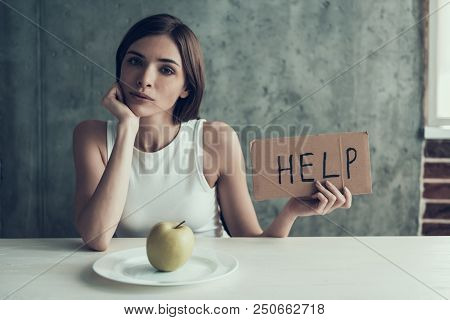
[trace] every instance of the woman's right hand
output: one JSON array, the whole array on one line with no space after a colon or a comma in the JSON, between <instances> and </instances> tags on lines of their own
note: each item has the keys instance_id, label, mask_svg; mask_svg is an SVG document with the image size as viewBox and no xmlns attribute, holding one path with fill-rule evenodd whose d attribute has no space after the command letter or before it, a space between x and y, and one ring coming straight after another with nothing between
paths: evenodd
<instances>
[{"instance_id":1,"label":"woman's right hand","mask_svg":"<svg viewBox=\"0 0 450 320\"><path fill-rule=\"evenodd\" d=\"M139 128L139 117L135 115L132 111L124 102L123 95L119 83L114 83L113 85L103 98L101 104L108 110L117 118L120 124L125 124L130 126L137 131Z\"/></svg>"}]
</instances>

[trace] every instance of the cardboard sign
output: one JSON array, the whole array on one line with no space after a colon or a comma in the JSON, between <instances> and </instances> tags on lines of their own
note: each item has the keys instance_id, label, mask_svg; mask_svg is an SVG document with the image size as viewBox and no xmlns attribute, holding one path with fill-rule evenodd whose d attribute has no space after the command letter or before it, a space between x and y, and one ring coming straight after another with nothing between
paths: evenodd
<instances>
[{"instance_id":1,"label":"cardboard sign","mask_svg":"<svg viewBox=\"0 0 450 320\"><path fill-rule=\"evenodd\" d=\"M259 139L251 141L250 147L253 171L253 191L255 200L263 200L275 198L293 197L308 198L318 191L314 183L318 179L321 183L328 179L342 192L344 185L351 191L352 195L372 193L370 154L367 132L347 132L349 133L326 134L292 137L286 137L267 139Z\"/></svg>"}]
</instances>

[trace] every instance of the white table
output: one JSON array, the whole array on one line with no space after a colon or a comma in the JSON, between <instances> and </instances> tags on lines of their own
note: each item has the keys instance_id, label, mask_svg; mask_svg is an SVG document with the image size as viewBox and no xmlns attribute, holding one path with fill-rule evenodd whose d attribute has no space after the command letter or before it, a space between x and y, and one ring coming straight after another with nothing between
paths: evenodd
<instances>
[{"instance_id":1,"label":"white table","mask_svg":"<svg viewBox=\"0 0 450 320\"><path fill-rule=\"evenodd\" d=\"M233 299L443 299L450 296L450 237L360 237L356 238L336 237L300 237L279 239L269 238L240 238L224 239L196 238L196 246L218 250L234 255L240 262L238 270L224 278L201 284L170 287L157 287L123 284L103 278L92 270L93 263L105 254L119 250L145 246L145 238L131 238L113 239L111 246L106 252L96 252L86 249L76 250L82 243L80 239L0 239L0 298L12 299Z\"/></svg>"}]
</instances>

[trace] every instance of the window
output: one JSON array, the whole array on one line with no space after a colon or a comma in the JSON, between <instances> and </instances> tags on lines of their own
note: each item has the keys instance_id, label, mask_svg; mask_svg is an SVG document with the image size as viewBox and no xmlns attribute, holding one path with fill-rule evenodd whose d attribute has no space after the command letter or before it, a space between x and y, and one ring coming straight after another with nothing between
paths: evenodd
<instances>
[{"instance_id":1,"label":"window","mask_svg":"<svg viewBox=\"0 0 450 320\"><path fill-rule=\"evenodd\" d=\"M426 109L425 138L429 139L438 138L443 138L450 139L450 40L449 36L450 32L450 0L430 0L429 5L429 10L430 16L428 20L428 80L425 101Z\"/></svg>"}]
</instances>

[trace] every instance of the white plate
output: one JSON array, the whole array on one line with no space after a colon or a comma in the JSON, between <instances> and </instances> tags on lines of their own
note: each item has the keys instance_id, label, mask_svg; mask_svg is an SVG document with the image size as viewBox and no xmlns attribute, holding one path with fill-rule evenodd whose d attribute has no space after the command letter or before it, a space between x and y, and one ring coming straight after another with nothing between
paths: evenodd
<instances>
[{"instance_id":1,"label":"white plate","mask_svg":"<svg viewBox=\"0 0 450 320\"><path fill-rule=\"evenodd\" d=\"M109 279L121 282L133 284L159 286L169 286L195 284L209 281L221 278L235 271L238 267L238 262L236 258L231 255L214 251L194 248L193 254L187 262L177 270L170 272L161 272L154 268L149 262L147 256L145 247L136 248L114 252L104 256L96 261L93 266L94 271L98 274Z\"/></svg>"}]
</instances>

